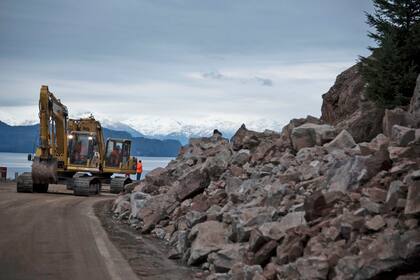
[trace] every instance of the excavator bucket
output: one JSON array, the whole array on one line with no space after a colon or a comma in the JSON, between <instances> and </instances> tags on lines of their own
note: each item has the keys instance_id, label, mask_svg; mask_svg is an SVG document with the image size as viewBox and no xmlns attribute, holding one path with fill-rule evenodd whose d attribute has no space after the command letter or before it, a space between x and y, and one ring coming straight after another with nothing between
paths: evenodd
<instances>
[{"instance_id":1,"label":"excavator bucket","mask_svg":"<svg viewBox=\"0 0 420 280\"><path fill-rule=\"evenodd\" d=\"M56 183L57 181L57 171L56 173L57 166L56 161L52 160L53 161L44 161L34 160L32 166L32 180L34 184L43 184Z\"/></svg>"}]
</instances>

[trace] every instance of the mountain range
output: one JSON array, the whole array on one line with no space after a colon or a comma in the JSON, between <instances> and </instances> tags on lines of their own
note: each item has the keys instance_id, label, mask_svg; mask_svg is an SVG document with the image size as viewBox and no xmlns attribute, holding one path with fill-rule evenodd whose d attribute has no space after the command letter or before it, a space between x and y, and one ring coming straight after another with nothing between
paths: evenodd
<instances>
[{"instance_id":1,"label":"mountain range","mask_svg":"<svg viewBox=\"0 0 420 280\"><path fill-rule=\"evenodd\" d=\"M183 145L188 143L189 138L193 138L206 136L210 136L214 129L218 129L227 138L231 138L239 128L243 122L226 118L209 117L195 120L180 120L167 117L147 117L143 116L135 117L120 121L116 121L107 115L96 112L78 112L70 118L79 118L94 115L96 119L100 121L102 126L111 130L128 132L133 137L143 137L152 139L167 140L177 140ZM278 121L260 118L262 119L247 120L245 123L247 128L256 131L263 131L267 129L276 131L280 131L284 124ZM28 120L24 122L14 120L10 115L2 115L0 111L0 118L8 124L19 125L27 125L34 124L37 122Z\"/></svg>"},{"instance_id":2,"label":"mountain range","mask_svg":"<svg viewBox=\"0 0 420 280\"><path fill-rule=\"evenodd\" d=\"M208 136L212 135L214 129L218 129L223 135L225 137L230 139L232 137L242 124L242 122L215 119L211 118L197 120L193 122L189 121L182 121L169 118L149 117L138 117L119 122L114 122L105 118L100 121L106 127L121 131L126 131L135 136L141 136L156 139L171 139L180 141L184 145L188 142L189 138ZM267 129L278 131L282 129L282 124L279 122L266 119L259 119L252 121L248 121L245 123L247 128L257 131L263 131Z\"/></svg>"},{"instance_id":3,"label":"mountain range","mask_svg":"<svg viewBox=\"0 0 420 280\"><path fill-rule=\"evenodd\" d=\"M115 130L104 127L103 131L105 138L111 137L115 138L132 139L132 144L131 151L133 155L161 157L173 157L177 155L181 146L182 146L180 142L176 140L168 139L163 140L147 138L136 134L132 130L127 131L122 130L124 127L119 127L121 130ZM12 126L0 121L0 152L10 152L33 153L38 142L39 128L39 124L29 125L24 125ZM134 134L138 136L133 136Z\"/></svg>"}]
</instances>

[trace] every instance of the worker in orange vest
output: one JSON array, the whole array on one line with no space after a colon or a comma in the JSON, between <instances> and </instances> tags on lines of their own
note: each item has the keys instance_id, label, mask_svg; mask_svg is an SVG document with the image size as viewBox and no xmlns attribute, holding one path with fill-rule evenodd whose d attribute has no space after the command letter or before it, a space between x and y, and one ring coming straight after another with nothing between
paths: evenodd
<instances>
[{"instance_id":1,"label":"worker in orange vest","mask_svg":"<svg viewBox=\"0 0 420 280\"><path fill-rule=\"evenodd\" d=\"M141 179L141 175L143 171L142 161L140 159L137 163L136 170L137 176L137 180L140 180Z\"/></svg>"}]
</instances>

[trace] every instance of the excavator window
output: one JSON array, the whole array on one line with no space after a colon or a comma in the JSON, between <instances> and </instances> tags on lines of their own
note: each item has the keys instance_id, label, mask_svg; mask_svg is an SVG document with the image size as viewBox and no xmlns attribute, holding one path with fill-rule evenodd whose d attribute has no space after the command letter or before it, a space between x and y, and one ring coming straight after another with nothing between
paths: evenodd
<instances>
[{"instance_id":1,"label":"excavator window","mask_svg":"<svg viewBox=\"0 0 420 280\"><path fill-rule=\"evenodd\" d=\"M74 133L69 136L69 146L68 151L69 149L70 164L82 165L86 165L90 162L95 161L95 157L97 156L98 152L98 148L93 136L86 134Z\"/></svg>"},{"instance_id":2,"label":"excavator window","mask_svg":"<svg viewBox=\"0 0 420 280\"><path fill-rule=\"evenodd\" d=\"M130 151L130 146L129 142L121 140L112 139L108 139L107 141L106 148L106 154L105 158L106 162L106 166L119 168L120 164L125 165L129 159Z\"/></svg>"}]
</instances>

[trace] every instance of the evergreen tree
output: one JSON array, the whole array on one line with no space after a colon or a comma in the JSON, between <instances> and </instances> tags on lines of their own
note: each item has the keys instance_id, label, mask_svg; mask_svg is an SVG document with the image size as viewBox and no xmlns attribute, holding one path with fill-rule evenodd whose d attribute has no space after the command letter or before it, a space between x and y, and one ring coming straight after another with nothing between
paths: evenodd
<instances>
[{"instance_id":1,"label":"evergreen tree","mask_svg":"<svg viewBox=\"0 0 420 280\"><path fill-rule=\"evenodd\" d=\"M420 0L373 0L375 10L373 14L367 14L367 23L375 30L367 35L377 42L377 47L368 47L372 51L372 55L368 57L361 57L361 73L367 85L366 91L367 97L379 105L388 108L392 108L396 106L403 106L408 104L413 93L417 76L420 72Z\"/></svg>"}]
</instances>

